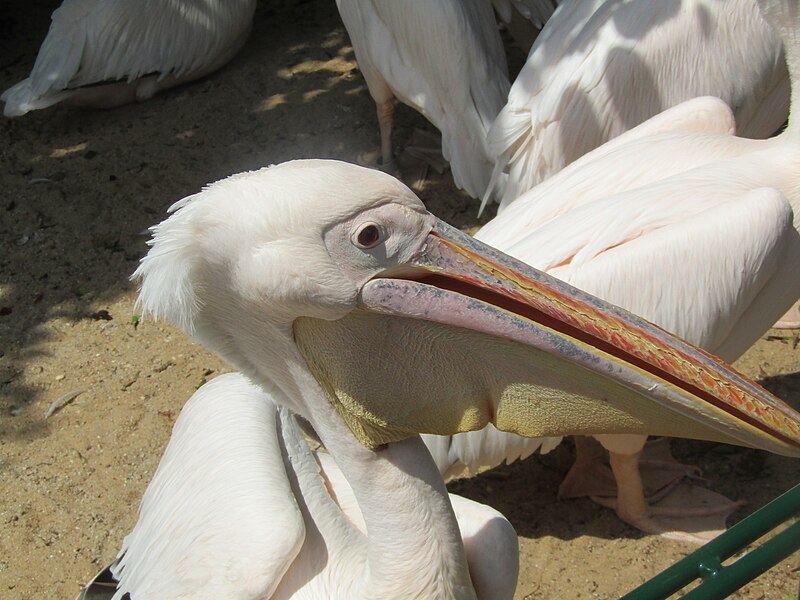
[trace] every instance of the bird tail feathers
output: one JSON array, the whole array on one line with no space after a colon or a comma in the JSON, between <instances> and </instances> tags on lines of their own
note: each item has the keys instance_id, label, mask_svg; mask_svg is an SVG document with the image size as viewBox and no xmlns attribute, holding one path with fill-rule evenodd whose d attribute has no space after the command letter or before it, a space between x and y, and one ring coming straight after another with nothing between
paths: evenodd
<instances>
[{"instance_id":1,"label":"bird tail feathers","mask_svg":"<svg viewBox=\"0 0 800 600\"><path fill-rule=\"evenodd\" d=\"M506 105L498 115L488 133L487 140L489 155L494 159L495 165L489 188L484 199L484 204L492 196L500 201L503 207L529 188L514 180L514 176L501 177L501 174L510 173L508 167L531 154L530 149L531 145L537 143L532 129L530 112L526 110L520 110Z\"/></svg>"},{"instance_id":2,"label":"bird tail feathers","mask_svg":"<svg viewBox=\"0 0 800 600\"><path fill-rule=\"evenodd\" d=\"M7 117L16 117L21 116L31 111L46 108L62 101L74 94L74 91L68 90L46 94L39 96L33 91L30 78L28 78L16 84L7 90L0 96L0 100L5 101L4 114Z\"/></svg>"},{"instance_id":3,"label":"bird tail feathers","mask_svg":"<svg viewBox=\"0 0 800 600\"><path fill-rule=\"evenodd\" d=\"M444 157L450 164L453 177L455 184L473 197L481 199L489 184L492 174L492 164L486 148L485 140L476 139L457 127L442 127L442 149Z\"/></svg>"}]
</instances>

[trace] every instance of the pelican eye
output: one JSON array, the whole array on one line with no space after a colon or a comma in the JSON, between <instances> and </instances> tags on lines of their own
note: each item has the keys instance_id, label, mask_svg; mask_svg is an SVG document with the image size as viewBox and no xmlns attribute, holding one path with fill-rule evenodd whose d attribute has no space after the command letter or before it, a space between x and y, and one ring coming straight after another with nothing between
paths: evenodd
<instances>
[{"instance_id":1,"label":"pelican eye","mask_svg":"<svg viewBox=\"0 0 800 600\"><path fill-rule=\"evenodd\" d=\"M382 241L381 229L375 223L367 223L359 229L355 237L356 245L364 249L372 249Z\"/></svg>"}]
</instances>

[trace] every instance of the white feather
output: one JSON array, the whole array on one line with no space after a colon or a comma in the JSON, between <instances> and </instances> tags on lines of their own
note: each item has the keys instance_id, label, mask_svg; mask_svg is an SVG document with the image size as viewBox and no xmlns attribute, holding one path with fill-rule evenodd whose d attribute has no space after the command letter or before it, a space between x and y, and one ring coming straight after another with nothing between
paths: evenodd
<instances>
[{"instance_id":1,"label":"white feather","mask_svg":"<svg viewBox=\"0 0 800 600\"><path fill-rule=\"evenodd\" d=\"M566 0L550 19L533 46L526 64L511 88L507 102L489 133L489 143L499 170L507 169L508 177L503 197L503 206L546 179L587 152L671 106L696 96L715 95L732 107L740 134L746 137L766 137L773 134L785 120L788 111L789 85L781 54L779 38L761 16L752 0L734 0L722 3L715 0L645 3L616 0Z\"/></svg>"},{"instance_id":2,"label":"white feather","mask_svg":"<svg viewBox=\"0 0 800 600\"><path fill-rule=\"evenodd\" d=\"M52 15L51 27L41 47L30 76L7 90L0 97L6 104L4 111L5 116L20 116L31 110L43 108L69 98L82 104L108 106L130 101L147 99L159 90L206 75L224 64L237 52L247 38L255 8L255 0L105 0L66 0ZM102 89L84 87L111 82L126 84Z\"/></svg>"},{"instance_id":3,"label":"white feather","mask_svg":"<svg viewBox=\"0 0 800 600\"><path fill-rule=\"evenodd\" d=\"M171 440L142 500L139 519L134 529L124 540L115 574L121 582L114 600L129 592L136 598L194 598L199 589L205 598L269 598L300 551L305 537L303 514L298 506L282 455L286 436L298 436L295 430L282 431L277 408L263 391L239 375L229 373L200 388L186 404L175 424Z\"/></svg>"}]
</instances>

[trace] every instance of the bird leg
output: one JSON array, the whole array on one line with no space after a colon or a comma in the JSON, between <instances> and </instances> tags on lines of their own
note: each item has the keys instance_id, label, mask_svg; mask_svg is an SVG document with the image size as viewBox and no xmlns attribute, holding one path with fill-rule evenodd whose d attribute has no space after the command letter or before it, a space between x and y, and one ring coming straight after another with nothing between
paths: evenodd
<instances>
[{"instance_id":1,"label":"bird leg","mask_svg":"<svg viewBox=\"0 0 800 600\"><path fill-rule=\"evenodd\" d=\"M646 442L645 436L627 435L600 435L596 438L609 452L609 463L616 489L614 494L590 494L591 499L599 504L614 509L623 521L647 533L661 534L665 537L692 543L704 543L724 531L726 517L744 503L733 502L718 494L683 481L685 477L697 474L697 468L683 465L674 460L669 452L668 439ZM576 463L585 463L587 458L579 456L589 448L589 440L576 444ZM598 461L596 444L588 460ZM599 467L593 467L595 474Z\"/></svg>"},{"instance_id":2,"label":"bird leg","mask_svg":"<svg viewBox=\"0 0 800 600\"><path fill-rule=\"evenodd\" d=\"M800 328L800 301L799 299L773 326L774 328L783 329L795 329Z\"/></svg>"},{"instance_id":3,"label":"bird leg","mask_svg":"<svg viewBox=\"0 0 800 600\"><path fill-rule=\"evenodd\" d=\"M631 455L609 452L609 461L617 486L615 509L621 520L649 533L661 533L661 531L652 531L659 528L649 518L649 507L644 495L644 488L639 470L639 461L641 454L641 450Z\"/></svg>"},{"instance_id":4,"label":"bird leg","mask_svg":"<svg viewBox=\"0 0 800 600\"><path fill-rule=\"evenodd\" d=\"M624 435L605 436L599 435L600 444L591 438L579 436L575 436L576 454L575 462L559 488L559 496L563 498L584 497L596 497L617 498L617 481L610 467L606 448L621 455L640 454L638 465L642 482L644 496L652 503L660 500L685 477L699 475L699 469L675 461L670 454L668 437L649 440L644 436Z\"/></svg>"},{"instance_id":5,"label":"bird leg","mask_svg":"<svg viewBox=\"0 0 800 600\"><path fill-rule=\"evenodd\" d=\"M376 168L389 174L399 177L399 170L392 151L392 136L394 117L394 98L388 88L382 89L380 96L372 95L375 102L381 141L380 149L359 155L358 162L370 168Z\"/></svg>"},{"instance_id":6,"label":"bird leg","mask_svg":"<svg viewBox=\"0 0 800 600\"><path fill-rule=\"evenodd\" d=\"M404 151L396 161L392 148L392 137L395 107L394 98L387 87L379 97L384 100L375 99L381 140L379 169L395 176L407 183L413 189L422 190L427 177L429 167L433 167L440 174L444 172L448 166L442 155L441 146L441 136L423 130L415 129ZM364 161L369 163L373 161L364 156Z\"/></svg>"},{"instance_id":7,"label":"bird leg","mask_svg":"<svg viewBox=\"0 0 800 600\"><path fill-rule=\"evenodd\" d=\"M601 445L590 437L580 436L575 436L575 461L560 485L558 494L559 498L564 498L616 496L616 485L613 474L606 463L606 452Z\"/></svg>"},{"instance_id":8,"label":"bird leg","mask_svg":"<svg viewBox=\"0 0 800 600\"><path fill-rule=\"evenodd\" d=\"M382 159L381 170L391 173L397 169L396 164L394 160L391 141L394 116L394 98L390 96L381 103L376 103L378 120L381 140L381 155Z\"/></svg>"},{"instance_id":9,"label":"bird leg","mask_svg":"<svg viewBox=\"0 0 800 600\"><path fill-rule=\"evenodd\" d=\"M684 483L669 486L662 502L651 504L646 501L640 470L641 451L634 454L609 453L610 464L617 484L617 496L615 501L605 498L591 498L599 503L614 508L622 520L647 533L661 534L668 538L698 544L703 544L725 530L725 521L731 512L742 506L743 502L733 502L717 493Z\"/></svg>"},{"instance_id":10,"label":"bird leg","mask_svg":"<svg viewBox=\"0 0 800 600\"><path fill-rule=\"evenodd\" d=\"M605 450L591 438L576 437L576 461L562 483L559 492L560 497L588 496L596 503L616 511L621 520L647 533L655 533L673 539L694 543L704 543L724 531L726 517L744 503L733 502L714 492L686 483L683 478L698 474L698 469L677 462L670 456L667 438L645 442L644 436L597 436L604 446L610 446L608 465Z\"/></svg>"}]
</instances>

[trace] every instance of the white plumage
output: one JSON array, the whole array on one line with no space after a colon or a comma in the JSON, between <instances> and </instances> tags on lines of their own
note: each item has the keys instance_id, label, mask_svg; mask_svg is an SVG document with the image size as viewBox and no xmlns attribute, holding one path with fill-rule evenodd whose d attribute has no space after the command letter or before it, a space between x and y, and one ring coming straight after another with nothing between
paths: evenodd
<instances>
[{"instance_id":1,"label":"white plumage","mask_svg":"<svg viewBox=\"0 0 800 600\"><path fill-rule=\"evenodd\" d=\"M209 74L230 60L244 43L250 31L256 0L66 0L53 14L51 27L40 49L30 76L7 90L0 97L5 102L4 115L14 117L64 101L81 105L107 107L150 98L159 91Z\"/></svg>"},{"instance_id":2,"label":"white plumage","mask_svg":"<svg viewBox=\"0 0 800 600\"><path fill-rule=\"evenodd\" d=\"M392 160L391 134L394 97L422 113L442 133L442 153L450 163L455 184L474 197L481 197L486 190L493 168L486 141L486 135L496 115L506 101L509 85L505 55L490 0L448 0L439 2L380 0L336 0L339 11L350 37L359 67L377 106L382 142L382 158L386 165Z\"/></svg>"},{"instance_id":3,"label":"white plumage","mask_svg":"<svg viewBox=\"0 0 800 600\"><path fill-rule=\"evenodd\" d=\"M183 407L159 466L142 500L138 522L124 542L113 571L120 581L115 600L130 592L133 598L311 598L344 597L356 593L347 583L366 561L366 524L352 489L330 455L311 451L292 413L277 406L268 394L239 374L227 374L201 387ZM516 533L508 522L498 511L472 501L451 495L478 598L508 598L512 597L517 567Z\"/></svg>"},{"instance_id":4,"label":"white plumage","mask_svg":"<svg viewBox=\"0 0 800 600\"><path fill-rule=\"evenodd\" d=\"M424 442L446 482L465 477L471 477L502 464L510 464L518 460L524 460L537 451L544 454L555 448L560 442L562 438L528 438L498 430L490 423L484 429L450 436L442 436L426 434L421 435Z\"/></svg>"},{"instance_id":5,"label":"white plumage","mask_svg":"<svg viewBox=\"0 0 800 600\"><path fill-rule=\"evenodd\" d=\"M697 98L674 107L596 149L519 198L481 230L476 237L524 261L645 318L731 363L765 332L800 295L800 279L795 275L800 253L800 123L791 119L785 132L767 141L734 137L732 111L717 98ZM451 442L426 438L442 474L473 473L530 453L550 440L523 440L498 431L464 433ZM800 15L796 3L762 0L762 10L783 38L793 83L798 84ZM619 454L631 455L640 450L645 438L605 436L602 443ZM617 506L622 518L648 531L660 531L659 525L630 507ZM797 85L792 90L793 103L799 101ZM619 488L630 487L617 475ZM641 496L641 487L630 495Z\"/></svg>"},{"instance_id":6,"label":"white plumage","mask_svg":"<svg viewBox=\"0 0 800 600\"><path fill-rule=\"evenodd\" d=\"M788 112L789 84L780 49L780 40L759 14L753 0L688 0L651 3L616 0L568 0L561 4L533 45L525 66L510 89L508 100L489 132L489 143L498 171L507 170L508 180L503 182L502 207L589 151L671 106L698 96L718 96L734 110L740 136L762 138L772 135L784 122Z\"/></svg>"}]
</instances>

